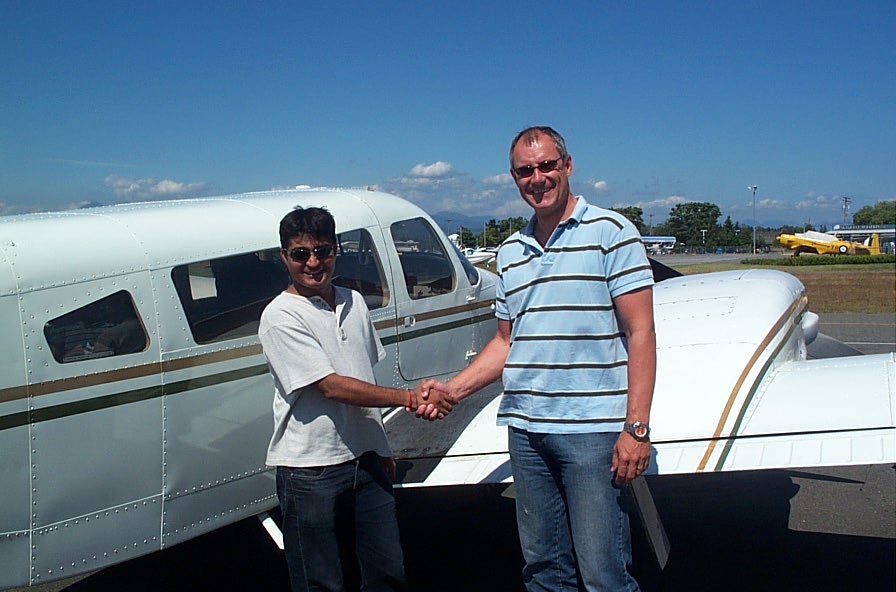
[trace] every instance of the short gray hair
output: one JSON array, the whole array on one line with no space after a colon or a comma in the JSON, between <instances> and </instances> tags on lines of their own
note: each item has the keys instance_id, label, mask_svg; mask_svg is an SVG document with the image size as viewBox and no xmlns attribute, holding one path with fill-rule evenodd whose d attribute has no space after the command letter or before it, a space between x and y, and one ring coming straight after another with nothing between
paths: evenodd
<instances>
[{"instance_id":1,"label":"short gray hair","mask_svg":"<svg viewBox=\"0 0 896 592\"><path fill-rule=\"evenodd\" d=\"M560 158L565 158L568 154L564 138L555 130L548 126L531 126L519 132L513 140L510 146L509 158L511 166L513 166L513 152L517 143L523 140L526 144L530 145L534 144L540 135L546 135L550 137L556 149L558 150Z\"/></svg>"}]
</instances>

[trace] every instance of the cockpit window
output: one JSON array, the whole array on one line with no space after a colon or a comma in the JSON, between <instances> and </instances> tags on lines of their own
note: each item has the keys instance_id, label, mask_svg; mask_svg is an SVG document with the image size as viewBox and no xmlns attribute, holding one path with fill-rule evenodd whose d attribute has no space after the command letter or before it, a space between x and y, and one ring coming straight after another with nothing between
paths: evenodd
<instances>
[{"instance_id":1,"label":"cockpit window","mask_svg":"<svg viewBox=\"0 0 896 592\"><path fill-rule=\"evenodd\" d=\"M391 227L391 234L398 253L408 294L414 300L449 293L456 289L456 279L453 266L447 255L442 242L430 224L421 217L394 223Z\"/></svg>"},{"instance_id":2,"label":"cockpit window","mask_svg":"<svg viewBox=\"0 0 896 592\"><path fill-rule=\"evenodd\" d=\"M289 285L289 276L279 254L279 248L236 255L178 266L172 269L172 279L182 305L195 342L202 344L256 335L261 314L266 305Z\"/></svg>"},{"instance_id":3,"label":"cockpit window","mask_svg":"<svg viewBox=\"0 0 896 592\"><path fill-rule=\"evenodd\" d=\"M149 343L149 339L130 294L122 290L47 322L44 327L44 334L53 356L57 362L67 363L104 357L123 355L144 351Z\"/></svg>"},{"instance_id":4,"label":"cockpit window","mask_svg":"<svg viewBox=\"0 0 896 592\"><path fill-rule=\"evenodd\" d=\"M352 289L360 293L364 298L370 311L387 305L389 301L389 293L388 284L385 280L382 266L372 239L367 230L361 229L339 234L337 238L339 244L333 280L334 284Z\"/></svg>"},{"instance_id":5,"label":"cockpit window","mask_svg":"<svg viewBox=\"0 0 896 592\"><path fill-rule=\"evenodd\" d=\"M454 246L457 253L466 276L471 286L476 286L480 279L480 274L478 268L472 263L469 260L460 250L455 244Z\"/></svg>"}]
</instances>

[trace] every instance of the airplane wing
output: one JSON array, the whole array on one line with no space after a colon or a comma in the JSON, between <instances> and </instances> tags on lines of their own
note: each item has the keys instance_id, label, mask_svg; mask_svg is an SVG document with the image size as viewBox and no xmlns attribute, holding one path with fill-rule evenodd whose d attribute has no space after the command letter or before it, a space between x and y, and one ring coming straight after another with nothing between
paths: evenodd
<instances>
[{"instance_id":1,"label":"airplane wing","mask_svg":"<svg viewBox=\"0 0 896 592\"><path fill-rule=\"evenodd\" d=\"M882 463L896 462L896 353L808 360L808 345L818 336L817 316L809 311L802 284L790 274L769 270L747 270L670 278L655 286L655 313L658 341L658 370L651 420L654 455L648 474L665 474ZM494 398L456 438L453 445L425 479L414 485L437 485L510 481L505 429L494 426L498 400Z\"/></svg>"},{"instance_id":2,"label":"airplane wing","mask_svg":"<svg viewBox=\"0 0 896 592\"><path fill-rule=\"evenodd\" d=\"M772 371L740 405L727 407L715 430L703 438L656 441L656 472L661 474L885 463L896 461L896 404L894 398L896 355L891 353L820 360L789 361Z\"/></svg>"}]
</instances>

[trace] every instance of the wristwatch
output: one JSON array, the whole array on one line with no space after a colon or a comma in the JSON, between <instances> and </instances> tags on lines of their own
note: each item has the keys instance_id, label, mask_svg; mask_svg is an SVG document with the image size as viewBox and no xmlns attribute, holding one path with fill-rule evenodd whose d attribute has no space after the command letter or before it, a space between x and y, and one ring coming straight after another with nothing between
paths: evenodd
<instances>
[{"instance_id":1,"label":"wristwatch","mask_svg":"<svg viewBox=\"0 0 896 592\"><path fill-rule=\"evenodd\" d=\"M645 442L649 441L650 431L649 425L644 422L637 421L632 423L625 422L623 426L623 430L633 436L638 442Z\"/></svg>"}]
</instances>

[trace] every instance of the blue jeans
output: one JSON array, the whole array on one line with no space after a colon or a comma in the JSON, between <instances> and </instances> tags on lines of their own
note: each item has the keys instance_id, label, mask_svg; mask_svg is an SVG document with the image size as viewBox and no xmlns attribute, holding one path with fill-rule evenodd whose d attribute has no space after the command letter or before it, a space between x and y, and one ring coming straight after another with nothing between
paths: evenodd
<instances>
[{"instance_id":1,"label":"blue jeans","mask_svg":"<svg viewBox=\"0 0 896 592\"><path fill-rule=\"evenodd\" d=\"M509 428L509 448L513 473L519 534L525 563L523 577L527 590L557 592L566 590L636 591L640 588L629 572L631 564L631 547L626 490L613 486L611 470L612 454L619 433L559 434L540 434Z\"/></svg>"},{"instance_id":2,"label":"blue jeans","mask_svg":"<svg viewBox=\"0 0 896 592\"><path fill-rule=\"evenodd\" d=\"M357 558L363 589L370 592L404 590L406 582L392 485L377 456L371 452L349 462L336 465L306 468L277 467L276 479L277 491L282 514L282 529L286 558L293 592L316 591L340 592L345 588L340 549L351 543L351 531L354 532L354 554Z\"/></svg>"}]
</instances>

